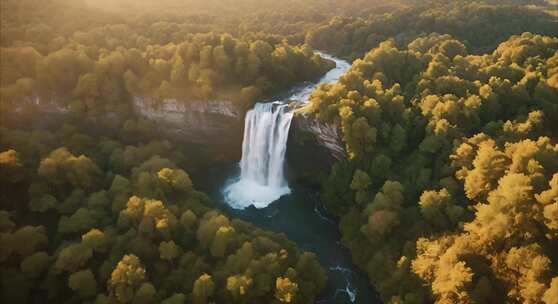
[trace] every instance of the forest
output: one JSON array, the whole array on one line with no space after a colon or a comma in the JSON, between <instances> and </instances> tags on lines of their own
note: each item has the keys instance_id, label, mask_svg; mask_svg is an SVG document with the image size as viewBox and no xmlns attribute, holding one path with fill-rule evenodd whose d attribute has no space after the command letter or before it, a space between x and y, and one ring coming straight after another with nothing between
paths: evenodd
<instances>
[{"instance_id":1,"label":"forest","mask_svg":"<svg viewBox=\"0 0 558 304\"><path fill-rule=\"evenodd\" d=\"M335 84L321 87L313 93L308 110L321 119L338 123L350 159L335 164L323 187L328 208L341 216L340 226L344 243L352 250L355 261L365 269L384 298L396 302L422 303L433 297L439 303L498 303L505 299L519 303L540 303L544 297L547 304L556 301L558 279L555 265L558 254L556 243L558 200L558 149L555 123L558 113L558 38L525 33L502 42L491 55L470 55L462 43L448 35L432 34L416 39L401 50L391 41L384 42L353 63L350 71Z\"/></svg>"},{"instance_id":2,"label":"forest","mask_svg":"<svg viewBox=\"0 0 558 304\"><path fill-rule=\"evenodd\" d=\"M0 0L0 303L192 303L196 304L223 303L347 303L322 299L329 286L329 268L315 249L291 240L287 232L270 230L230 213L214 195L199 190L197 177L210 170L207 158L201 161L195 146L164 135L166 126L139 114L133 100L145 97L155 110L172 100L184 106L224 99L240 109L242 121L256 103L275 99L302 84L315 83L337 64L321 54L328 54L347 61L351 66L337 81L316 86L304 104L292 112L295 121L299 115L335 129L346 157L322 166L308 184L316 192L325 211L338 228L340 244L348 249L356 270L362 272L380 300L360 299L351 303L507 303L558 304L558 3L540 0L419 1L313 0L296 1L246 0L98 0Z\"/></svg>"}]
</instances>

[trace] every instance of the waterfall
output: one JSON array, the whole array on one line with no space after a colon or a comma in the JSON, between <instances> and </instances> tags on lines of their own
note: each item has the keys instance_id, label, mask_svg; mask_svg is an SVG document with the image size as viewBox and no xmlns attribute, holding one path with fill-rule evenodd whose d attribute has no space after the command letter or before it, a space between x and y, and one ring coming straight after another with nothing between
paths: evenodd
<instances>
[{"instance_id":1,"label":"waterfall","mask_svg":"<svg viewBox=\"0 0 558 304\"><path fill-rule=\"evenodd\" d=\"M283 167L289 130L293 114L287 105L277 102L272 103L257 103L254 108L247 113L245 123L244 140L242 150L242 158L240 163L241 171L241 179L248 179L270 187L284 187L286 183L283 173Z\"/></svg>"},{"instance_id":2,"label":"waterfall","mask_svg":"<svg viewBox=\"0 0 558 304\"><path fill-rule=\"evenodd\" d=\"M284 163L287 146L288 135L293 113L287 104L288 100L304 104L315 87L320 84L336 81L350 66L348 62L317 52L324 58L335 61L336 67L330 71L316 83L312 83L297 87L290 91L289 97L281 101L258 103L246 114L244 134L242 149L242 158L240 162L240 176L229 182L224 188L224 198L232 208L243 209L251 205L257 208L264 208L274 201L291 192L284 175Z\"/></svg>"},{"instance_id":3,"label":"waterfall","mask_svg":"<svg viewBox=\"0 0 558 304\"><path fill-rule=\"evenodd\" d=\"M225 198L232 207L241 209L253 204L256 208L264 208L270 203L291 192L284 177L284 164L288 135L293 113L286 103L278 102L271 103L258 103L246 114L242 154L240 165L241 172L239 180L225 188Z\"/></svg>"}]
</instances>

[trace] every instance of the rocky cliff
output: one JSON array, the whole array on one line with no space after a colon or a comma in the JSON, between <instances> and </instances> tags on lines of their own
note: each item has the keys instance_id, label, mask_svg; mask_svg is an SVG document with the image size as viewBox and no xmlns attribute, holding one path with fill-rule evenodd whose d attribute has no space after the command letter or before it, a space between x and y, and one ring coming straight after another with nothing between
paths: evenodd
<instances>
[{"instance_id":1,"label":"rocky cliff","mask_svg":"<svg viewBox=\"0 0 558 304\"><path fill-rule=\"evenodd\" d=\"M207 160L228 163L239 161L241 157L245 112L233 102L224 100L199 100L181 101L174 99L169 99L158 103L148 97L135 97L132 102L137 115L155 121L165 137L175 142L186 144L191 152L199 155ZM324 123L303 113L295 113L290 132L287 153L287 159L292 171L305 172L309 171L324 170L335 161L346 157L342 142L336 125ZM50 114L46 116L36 115L36 119L50 117L56 117L69 113L68 109L53 102L45 102L37 98L30 98L26 104L41 112ZM21 107L13 108L9 113L16 114L23 112ZM106 115L116 115L114 112ZM118 121L118 116L113 119Z\"/></svg>"},{"instance_id":2,"label":"rocky cliff","mask_svg":"<svg viewBox=\"0 0 558 304\"><path fill-rule=\"evenodd\" d=\"M296 113L292 122L287 152L288 172L291 177L298 178L304 178L308 177L312 179L319 174L329 172L330 166L336 161L346 158L346 154L336 125L322 122L304 113Z\"/></svg>"},{"instance_id":3,"label":"rocky cliff","mask_svg":"<svg viewBox=\"0 0 558 304\"><path fill-rule=\"evenodd\" d=\"M144 97L134 97L134 106L136 114L155 121L163 132L175 141L190 144L193 149L201 149L197 151L214 160L227 162L240 160L244 120L244 112L232 102L223 100L191 101L179 101L175 99L170 99L155 103L152 99Z\"/></svg>"},{"instance_id":4,"label":"rocky cliff","mask_svg":"<svg viewBox=\"0 0 558 304\"><path fill-rule=\"evenodd\" d=\"M331 158L339 160L347 157L339 133L337 125L322 122L315 118L303 113L298 113L294 116L293 125L295 132L306 132L313 135L313 140L320 146L326 149Z\"/></svg>"}]
</instances>

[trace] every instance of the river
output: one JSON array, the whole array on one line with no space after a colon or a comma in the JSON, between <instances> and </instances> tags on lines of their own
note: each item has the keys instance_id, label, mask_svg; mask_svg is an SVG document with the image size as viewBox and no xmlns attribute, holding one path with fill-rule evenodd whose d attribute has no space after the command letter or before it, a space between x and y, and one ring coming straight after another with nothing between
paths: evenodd
<instances>
[{"instance_id":1,"label":"river","mask_svg":"<svg viewBox=\"0 0 558 304\"><path fill-rule=\"evenodd\" d=\"M336 67L328 72L317 82L308 82L295 87L277 100L258 103L247 113L244 133L243 154L240 163L207 169L203 175L196 180L198 189L208 192L226 214L245 220L265 229L283 233L303 250L314 252L328 275L327 286L317 299L315 303L352 303L365 304L382 303L377 294L368 281L367 276L352 263L350 253L340 242L340 235L337 222L325 214L317 190L290 183L284 175L283 170L287 141L292 113L287 104L293 100L302 106L318 84L334 82L349 69L350 63L319 52L322 57L335 61Z\"/></svg>"}]
</instances>

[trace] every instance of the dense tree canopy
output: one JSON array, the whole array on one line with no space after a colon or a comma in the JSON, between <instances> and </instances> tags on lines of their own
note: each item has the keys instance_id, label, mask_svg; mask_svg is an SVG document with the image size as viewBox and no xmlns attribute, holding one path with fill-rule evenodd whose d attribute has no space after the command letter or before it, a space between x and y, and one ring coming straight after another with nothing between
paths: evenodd
<instances>
[{"instance_id":1,"label":"dense tree canopy","mask_svg":"<svg viewBox=\"0 0 558 304\"><path fill-rule=\"evenodd\" d=\"M327 122L338 124L351 164L337 164L325 182L325 197L330 210L341 216L340 226L344 243L352 250L354 259L365 269L387 303L421 303L433 301L440 303L551 303L556 273L556 222L558 167L558 146L555 122L558 117L558 88L555 82L557 75L558 38L525 33L505 40L492 53L470 56L464 44L448 35L432 34L417 38L404 48L398 48L392 40L384 42L353 63L352 67L336 84L324 85L314 92L306 111Z\"/></svg>"},{"instance_id":2,"label":"dense tree canopy","mask_svg":"<svg viewBox=\"0 0 558 304\"><path fill-rule=\"evenodd\" d=\"M333 63L315 54L314 48L353 60L351 69L336 82L316 88L303 111L338 128L348 158L335 163L323 181L323 198L328 211L338 216L342 241L386 303L558 303L558 79L558 27L556 7L542 0L420 1L321 0L289 1L170 0L152 1L120 0L1 0L0 15L0 303L311 303L326 286L325 272L313 253L301 251L283 235L266 231L220 212L208 196L196 190L190 168L199 166L187 147L159 139L156 124L135 114L135 97L141 97L157 106L164 100L193 101L226 100L246 111L257 100L270 97L302 82L314 80L331 68Z\"/></svg>"},{"instance_id":3,"label":"dense tree canopy","mask_svg":"<svg viewBox=\"0 0 558 304\"><path fill-rule=\"evenodd\" d=\"M212 302L223 303L310 303L325 285L325 273L312 254L302 253L282 235L264 231L245 222L227 217L216 210L206 195L194 189L189 174L174 163L183 164L185 157L168 142L152 142L131 146L110 138L89 135L78 125L67 124L52 132L2 129L2 168L6 174L2 180L2 188L12 187L1 199L3 209L0 213L0 265L2 269L1 299L8 303L82 301L101 303L208 303ZM71 151L72 141L87 135L93 144ZM284 277L289 283L277 285ZM49 138L53 140L42 141L38 138ZM36 137L33 132L44 132ZM304 290L295 286L307 286Z\"/></svg>"},{"instance_id":4,"label":"dense tree canopy","mask_svg":"<svg viewBox=\"0 0 558 304\"><path fill-rule=\"evenodd\" d=\"M311 48L306 45L291 43L288 35L261 31L253 25L239 32L231 31L229 22L237 23L236 19L219 10L214 12L220 16L209 16L200 11L189 9L179 16L161 8L146 11L139 9L132 14L98 9L99 3L88 4L84 1L76 1L72 4L57 0L36 4L34 0L16 1L8 0L2 3L2 38L0 45L2 72L0 87L2 106L12 108L31 102L54 103L72 111L99 113L123 111L132 98L148 96L155 101L166 99L192 100L220 98L237 102L242 108L250 106L257 98L268 97L295 83L316 78L331 67L331 63L314 54ZM56 14L61 20L43 17ZM235 24L240 29L243 24Z\"/></svg>"},{"instance_id":5,"label":"dense tree canopy","mask_svg":"<svg viewBox=\"0 0 558 304\"><path fill-rule=\"evenodd\" d=\"M502 1L470 1L464 0L456 1L434 0L432 1L409 1L412 5L386 11L373 11L369 16L359 16L335 17L312 28L306 34L305 41L313 47L324 50L352 59L360 58L372 48L377 47L379 43L389 38L394 38L399 46L404 46L420 35L434 32L452 35L468 46L473 53L480 53L489 50L512 35L527 31L541 34L554 36L558 35L557 20L554 7L552 15L538 8L545 5L544 1ZM531 6L523 6L517 4L531 4Z\"/></svg>"}]
</instances>

